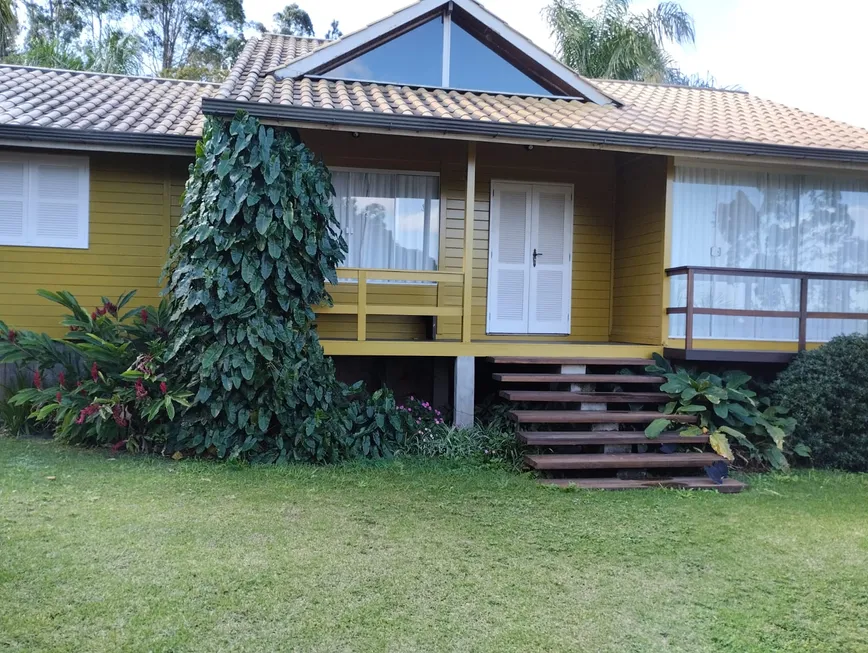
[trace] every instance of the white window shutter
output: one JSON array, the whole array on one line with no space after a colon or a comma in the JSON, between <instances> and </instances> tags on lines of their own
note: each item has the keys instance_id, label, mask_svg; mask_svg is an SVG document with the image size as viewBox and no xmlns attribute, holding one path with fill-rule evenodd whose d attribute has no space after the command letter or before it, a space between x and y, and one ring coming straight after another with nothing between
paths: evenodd
<instances>
[{"instance_id":1,"label":"white window shutter","mask_svg":"<svg viewBox=\"0 0 868 653\"><path fill-rule=\"evenodd\" d=\"M535 263L530 270L531 284L529 322L529 332L533 334L570 334L571 288L571 270L573 206L571 188L567 186L534 186L533 199L533 213L531 242L538 255Z\"/></svg>"},{"instance_id":2,"label":"white window shutter","mask_svg":"<svg viewBox=\"0 0 868 653\"><path fill-rule=\"evenodd\" d=\"M33 161L31 168L30 217L30 235L32 244L44 247L88 248L89 181L87 159L46 158Z\"/></svg>"},{"instance_id":3,"label":"white window shutter","mask_svg":"<svg viewBox=\"0 0 868 653\"><path fill-rule=\"evenodd\" d=\"M532 185L492 182L492 203L490 213L490 257L489 268L487 333L528 334L529 297L530 289L530 247L533 189Z\"/></svg>"},{"instance_id":4,"label":"white window shutter","mask_svg":"<svg viewBox=\"0 0 868 653\"><path fill-rule=\"evenodd\" d=\"M25 244L27 238L26 229L26 205L28 170L27 162L22 158L0 158L0 245L20 245Z\"/></svg>"}]
</instances>

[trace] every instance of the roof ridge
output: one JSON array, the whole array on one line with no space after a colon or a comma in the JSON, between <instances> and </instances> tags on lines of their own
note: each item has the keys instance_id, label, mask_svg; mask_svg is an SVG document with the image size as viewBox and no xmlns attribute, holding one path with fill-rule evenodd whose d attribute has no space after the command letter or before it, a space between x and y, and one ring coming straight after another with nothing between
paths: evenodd
<instances>
[{"instance_id":1,"label":"roof ridge","mask_svg":"<svg viewBox=\"0 0 868 653\"><path fill-rule=\"evenodd\" d=\"M717 92L736 93L744 95L752 95L748 90L740 89L692 86L681 84L662 82L654 82L635 80L625 80L605 78L587 78L597 82L636 85L669 88L674 88L701 91L710 91Z\"/></svg>"},{"instance_id":2,"label":"roof ridge","mask_svg":"<svg viewBox=\"0 0 868 653\"><path fill-rule=\"evenodd\" d=\"M220 86L223 82L216 82L191 80L141 75L129 75L113 73L106 73L94 71L88 71L25 65L21 64L0 63L0 68L20 69L50 72L70 73L72 74L129 79L141 79L150 81L180 83L210 86Z\"/></svg>"},{"instance_id":3,"label":"roof ridge","mask_svg":"<svg viewBox=\"0 0 868 653\"><path fill-rule=\"evenodd\" d=\"M325 42L330 42L340 39L328 39L324 38L282 34L277 32L267 31L259 32L252 38L259 38L263 36L275 36L283 38L293 38L301 40L311 40Z\"/></svg>"}]
</instances>

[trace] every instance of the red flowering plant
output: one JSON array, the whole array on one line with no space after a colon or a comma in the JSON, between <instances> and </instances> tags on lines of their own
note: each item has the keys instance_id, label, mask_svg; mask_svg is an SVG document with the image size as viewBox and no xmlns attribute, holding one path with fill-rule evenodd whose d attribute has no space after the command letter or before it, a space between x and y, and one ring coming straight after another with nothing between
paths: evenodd
<instances>
[{"instance_id":1,"label":"red flowering plant","mask_svg":"<svg viewBox=\"0 0 868 653\"><path fill-rule=\"evenodd\" d=\"M58 438L72 443L90 445L122 445L131 450L152 450L166 440L168 423L174 419L177 411L187 407L190 393L165 376L162 363L168 337L168 305L163 301L159 307L126 308L134 297L134 291L123 295L115 301L103 297L98 307L88 313L68 291L52 292L40 290L41 296L64 307L68 312L60 323L69 329L63 338L52 338L45 334L12 330L0 321L0 363L14 363L32 370L32 386L18 391L9 401L14 404L33 406L33 418L52 426Z\"/></svg>"}]
</instances>

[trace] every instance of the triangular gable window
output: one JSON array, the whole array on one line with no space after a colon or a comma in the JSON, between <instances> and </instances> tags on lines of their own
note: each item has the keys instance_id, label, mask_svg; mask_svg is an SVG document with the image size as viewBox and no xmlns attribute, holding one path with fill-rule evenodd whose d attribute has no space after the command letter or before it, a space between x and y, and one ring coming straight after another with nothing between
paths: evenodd
<instances>
[{"instance_id":1,"label":"triangular gable window","mask_svg":"<svg viewBox=\"0 0 868 653\"><path fill-rule=\"evenodd\" d=\"M436 18L413 29L377 47L326 72L326 76L340 79L383 82L421 86L440 86L442 78L442 66L443 30L441 18Z\"/></svg>"},{"instance_id":2,"label":"triangular gable window","mask_svg":"<svg viewBox=\"0 0 868 653\"><path fill-rule=\"evenodd\" d=\"M445 87L466 90L533 95L555 95L550 91L523 72L465 29L444 16L432 19L322 73L326 77L338 79L376 82L426 87ZM448 71L444 71L444 47L449 47Z\"/></svg>"},{"instance_id":3,"label":"triangular gable window","mask_svg":"<svg viewBox=\"0 0 868 653\"><path fill-rule=\"evenodd\" d=\"M507 93L514 93L536 95L551 95L550 92L458 25L453 23L451 27L450 52L450 66L449 85L454 88Z\"/></svg>"}]
</instances>

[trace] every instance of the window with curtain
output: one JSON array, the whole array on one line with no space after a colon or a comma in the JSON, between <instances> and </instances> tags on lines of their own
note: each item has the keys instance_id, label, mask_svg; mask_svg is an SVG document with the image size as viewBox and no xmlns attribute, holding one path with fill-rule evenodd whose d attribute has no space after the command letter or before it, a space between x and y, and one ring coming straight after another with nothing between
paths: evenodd
<instances>
[{"instance_id":1,"label":"window with curtain","mask_svg":"<svg viewBox=\"0 0 868 653\"><path fill-rule=\"evenodd\" d=\"M417 270L437 270L439 243L439 177L434 175L337 170L332 174L335 191L334 208L349 250L343 266L376 269Z\"/></svg>"},{"instance_id":2,"label":"window with curtain","mask_svg":"<svg viewBox=\"0 0 868 653\"><path fill-rule=\"evenodd\" d=\"M695 265L723 267L868 274L868 179L853 178L678 165L676 169L673 205L672 266ZM798 311L799 281L793 279L696 275L695 300L696 307ZM694 338L762 340L798 340L797 319L697 315L694 319ZM868 312L868 282L814 280L809 283L808 310L828 312ZM868 320L809 319L807 339L822 342L842 333L868 333ZM671 306L684 306L686 298L686 276L672 278ZM684 337L685 316L674 315L670 317L670 336Z\"/></svg>"}]
</instances>

